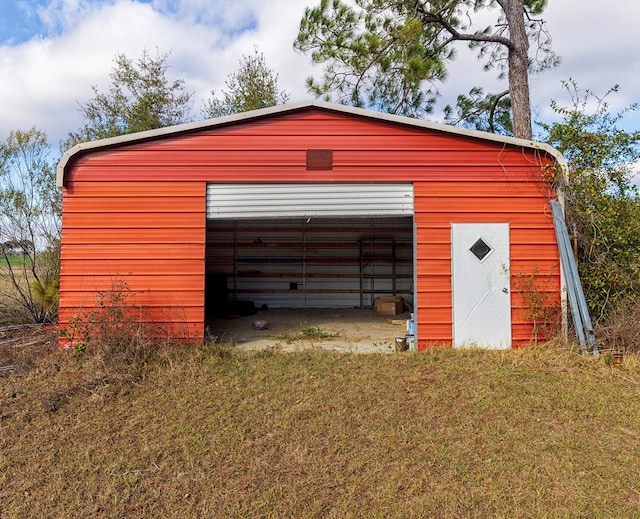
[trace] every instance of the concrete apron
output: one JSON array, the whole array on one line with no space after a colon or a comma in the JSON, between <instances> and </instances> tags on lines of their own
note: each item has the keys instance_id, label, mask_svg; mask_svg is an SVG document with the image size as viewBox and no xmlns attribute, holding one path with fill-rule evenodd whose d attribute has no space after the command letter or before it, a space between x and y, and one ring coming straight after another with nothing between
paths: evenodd
<instances>
[{"instance_id":1,"label":"concrete apron","mask_svg":"<svg viewBox=\"0 0 640 519\"><path fill-rule=\"evenodd\" d=\"M381 315L370 309L270 309L261 310L250 316L232 316L225 318L212 318L207 321L209 334L220 343L227 344L240 350L259 350L269 348L276 348L286 351L297 351L307 349L322 349L358 353L394 353L396 349L396 337L403 337L406 333L406 320L410 317L408 312L393 316ZM311 328L331 337L321 338L310 338L302 335L303 328ZM253 324L264 320L269 324L265 330L255 330Z\"/></svg>"}]
</instances>

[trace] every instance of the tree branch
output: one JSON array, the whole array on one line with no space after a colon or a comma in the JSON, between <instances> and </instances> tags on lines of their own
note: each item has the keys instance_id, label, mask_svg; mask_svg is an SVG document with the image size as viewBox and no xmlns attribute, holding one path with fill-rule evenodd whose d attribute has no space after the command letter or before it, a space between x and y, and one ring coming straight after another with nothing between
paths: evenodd
<instances>
[{"instance_id":1,"label":"tree branch","mask_svg":"<svg viewBox=\"0 0 640 519\"><path fill-rule=\"evenodd\" d=\"M509 89L508 89L495 95L493 102L490 108L489 115L489 125L491 133L496 133L494 126L494 118L496 109L499 102L502 97L509 94Z\"/></svg>"},{"instance_id":2,"label":"tree branch","mask_svg":"<svg viewBox=\"0 0 640 519\"><path fill-rule=\"evenodd\" d=\"M513 47L513 43L510 39L499 36L485 35L474 33L461 33L447 20L439 13L435 13L427 10L421 5L417 5L416 10L425 24L432 23L438 24L448 32L452 36L453 40L462 41L471 41L489 43L495 43L503 45L510 49Z\"/></svg>"}]
</instances>

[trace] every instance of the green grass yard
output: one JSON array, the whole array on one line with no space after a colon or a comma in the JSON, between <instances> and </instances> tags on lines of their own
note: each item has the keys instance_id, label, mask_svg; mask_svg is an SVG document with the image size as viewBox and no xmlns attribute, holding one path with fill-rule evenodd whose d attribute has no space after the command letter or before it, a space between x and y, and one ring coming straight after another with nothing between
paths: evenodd
<instances>
[{"instance_id":1,"label":"green grass yard","mask_svg":"<svg viewBox=\"0 0 640 519\"><path fill-rule=\"evenodd\" d=\"M20 255L12 255L8 256L0 256L0 266L5 268L9 265L12 267L21 267L28 263L30 266L30 258Z\"/></svg>"}]
</instances>

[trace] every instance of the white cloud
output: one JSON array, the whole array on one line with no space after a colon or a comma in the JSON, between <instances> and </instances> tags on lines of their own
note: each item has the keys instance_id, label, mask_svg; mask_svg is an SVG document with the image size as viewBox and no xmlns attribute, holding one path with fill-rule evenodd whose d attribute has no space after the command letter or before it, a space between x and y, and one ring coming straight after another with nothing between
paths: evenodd
<instances>
[{"instance_id":1,"label":"white cloud","mask_svg":"<svg viewBox=\"0 0 640 519\"><path fill-rule=\"evenodd\" d=\"M228 75L237 69L242 55L251 55L255 46L265 55L267 65L279 75L279 86L291 94L292 101L307 99L305 80L311 73L320 74L321 68L313 69L308 56L297 53L292 47L305 6L316 6L319 0L86 0L38 0L43 5L38 12L47 34L36 36L22 44L0 46L0 97L3 101L0 139L13 129L35 126L47 131L53 145L82 122L77 107L92 96L91 85L107 88L115 54L122 53L136 60L145 48L151 52L170 52L170 77L184 79L189 90L195 91L195 116L212 89L219 91ZM612 109L618 109L637 100L640 89L640 61L633 42L636 38L636 21L640 16L640 4L634 0L611 1L604 9L601 0L582 0L579 5L569 2L550 2L545 14L555 50L564 60L558 69L532 77L532 100L539 117L550 117L549 101L567 99L559 81L573 77L582 86L602 94L615 83L621 83L621 92L612 99ZM490 91L505 88L496 81L496 71L484 73L474 54L461 52L459 59L451 66L450 79L440 87L444 102L454 102L457 95L478 84Z\"/></svg>"},{"instance_id":2,"label":"white cloud","mask_svg":"<svg viewBox=\"0 0 640 519\"><path fill-rule=\"evenodd\" d=\"M53 0L48 4L36 6L36 11L39 18L42 23L48 30L49 34L57 34L76 24L84 16L92 11L92 5L90 1L84 0Z\"/></svg>"},{"instance_id":3,"label":"white cloud","mask_svg":"<svg viewBox=\"0 0 640 519\"><path fill-rule=\"evenodd\" d=\"M578 4L567 2L550 2L543 16L547 19L555 50L562 56L562 64L557 69L533 78L532 89L535 98L546 114L550 113L548 108L550 99L555 99L559 102L568 102L569 96L561 85L561 81L573 78L581 89L589 89L598 94L605 94L614 84L620 84L620 92L609 98L611 111L616 111L637 101L640 90L640 58L633 42L637 40L637 21L640 17L640 3L633 0L620 0L603 4L602 0L583 0Z\"/></svg>"},{"instance_id":4,"label":"white cloud","mask_svg":"<svg viewBox=\"0 0 640 519\"><path fill-rule=\"evenodd\" d=\"M0 84L0 96L6 103L0 123L0 136L5 136L10 130L35 126L48 132L52 144L56 145L69 131L77 128L82 121L77 107L92 97L92 84L102 89L107 88L115 54L123 53L135 61L144 51L169 53L170 77L184 79L188 90L194 90L194 115L198 116L201 105L212 89L219 91L228 75L237 69L242 55L251 55L255 46L264 53L268 66L279 75L280 88L288 91L297 99L307 98L303 81L310 71L309 58L295 54L292 45L306 0L277 0L270 2L258 2L251 0L226 0L213 3L208 0L185 0L181 2L158 0L151 4L125 0L103 2L72 0L55 0L38 12L52 32L48 37L37 36L18 46L0 46L0 77L5 78Z\"/></svg>"}]
</instances>

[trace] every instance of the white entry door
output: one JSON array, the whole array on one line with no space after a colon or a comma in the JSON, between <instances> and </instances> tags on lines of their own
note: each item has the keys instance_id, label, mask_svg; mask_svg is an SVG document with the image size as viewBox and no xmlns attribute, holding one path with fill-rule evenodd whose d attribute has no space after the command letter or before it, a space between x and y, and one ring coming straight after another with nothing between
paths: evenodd
<instances>
[{"instance_id":1,"label":"white entry door","mask_svg":"<svg viewBox=\"0 0 640 519\"><path fill-rule=\"evenodd\" d=\"M479 347L497 349L506 349L511 347L511 317L509 235L509 223L461 223L452 225L453 318L453 335L455 347Z\"/></svg>"}]
</instances>

